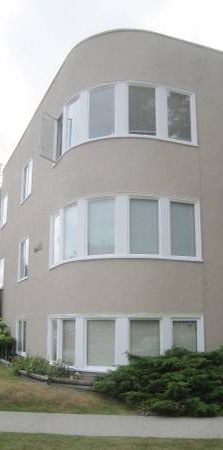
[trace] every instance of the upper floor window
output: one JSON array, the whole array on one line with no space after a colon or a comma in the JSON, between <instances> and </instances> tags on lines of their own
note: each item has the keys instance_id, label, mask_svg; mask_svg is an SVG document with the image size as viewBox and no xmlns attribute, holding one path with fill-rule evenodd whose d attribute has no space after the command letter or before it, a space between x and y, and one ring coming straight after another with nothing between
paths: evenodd
<instances>
[{"instance_id":1,"label":"upper floor window","mask_svg":"<svg viewBox=\"0 0 223 450\"><path fill-rule=\"evenodd\" d=\"M20 241L19 246L19 251L18 270L18 279L19 281L27 278L28 277L28 273L29 253L29 239L27 238L23 239L25 240Z\"/></svg>"},{"instance_id":2,"label":"upper floor window","mask_svg":"<svg viewBox=\"0 0 223 450\"><path fill-rule=\"evenodd\" d=\"M194 261L201 260L200 206L198 201L173 201L167 198L150 198L120 194L114 197L110 197L87 199L82 199L56 212L51 218L51 256L50 261L53 266L65 260L100 257L141 257L188 260Z\"/></svg>"},{"instance_id":3,"label":"upper floor window","mask_svg":"<svg viewBox=\"0 0 223 450\"><path fill-rule=\"evenodd\" d=\"M5 262L4 258L1 258L0 261L0 289L2 289L4 285L4 262Z\"/></svg>"},{"instance_id":4,"label":"upper floor window","mask_svg":"<svg viewBox=\"0 0 223 450\"><path fill-rule=\"evenodd\" d=\"M156 135L156 122L155 99L155 88L144 86L129 86L129 134Z\"/></svg>"},{"instance_id":5,"label":"upper floor window","mask_svg":"<svg viewBox=\"0 0 223 450\"><path fill-rule=\"evenodd\" d=\"M6 224L7 220L8 204L8 195L6 195L1 199L0 218L0 227L2 227Z\"/></svg>"},{"instance_id":6,"label":"upper floor window","mask_svg":"<svg viewBox=\"0 0 223 450\"><path fill-rule=\"evenodd\" d=\"M67 148L68 148L72 147L80 142L80 119L81 121L80 114L80 96L77 96L73 101L73 102L68 105L67 110Z\"/></svg>"},{"instance_id":7,"label":"upper floor window","mask_svg":"<svg viewBox=\"0 0 223 450\"><path fill-rule=\"evenodd\" d=\"M89 119L89 138L95 138L99 137L112 135L114 132L114 86L108 86L100 88L97 88L90 91L90 96Z\"/></svg>"},{"instance_id":8,"label":"upper floor window","mask_svg":"<svg viewBox=\"0 0 223 450\"><path fill-rule=\"evenodd\" d=\"M168 137L170 138L188 141L189 143L191 140L191 99L190 95L183 94L170 90L168 93Z\"/></svg>"},{"instance_id":9,"label":"upper floor window","mask_svg":"<svg viewBox=\"0 0 223 450\"><path fill-rule=\"evenodd\" d=\"M63 135L63 115L61 115L57 121L57 134L56 151L56 159L60 158L62 154Z\"/></svg>"},{"instance_id":10,"label":"upper floor window","mask_svg":"<svg viewBox=\"0 0 223 450\"><path fill-rule=\"evenodd\" d=\"M22 173L22 183L21 196L21 200L22 202L26 200L29 196L31 194L32 188L32 173L33 165L33 161L31 158L24 167Z\"/></svg>"}]
</instances>

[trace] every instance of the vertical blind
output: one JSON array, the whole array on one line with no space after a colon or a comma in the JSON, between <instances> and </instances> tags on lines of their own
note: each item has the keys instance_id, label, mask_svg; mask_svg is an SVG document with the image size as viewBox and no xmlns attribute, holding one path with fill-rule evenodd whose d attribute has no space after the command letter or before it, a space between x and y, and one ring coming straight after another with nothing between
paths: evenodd
<instances>
[{"instance_id":1,"label":"vertical blind","mask_svg":"<svg viewBox=\"0 0 223 450\"><path fill-rule=\"evenodd\" d=\"M103 366L107 366L109 367L114 365L115 334L115 320L88 320L87 327L87 365Z\"/></svg>"},{"instance_id":2,"label":"vertical blind","mask_svg":"<svg viewBox=\"0 0 223 450\"><path fill-rule=\"evenodd\" d=\"M88 255L109 254L114 253L114 199L99 199L95 200L89 201L88 208Z\"/></svg>"},{"instance_id":3,"label":"vertical blind","mask_svg":"<svg viewBox=\"0 0 223 450\"><path fill-rule=\"evenodd\" d=\"M159 355L160 351L160 343L159 320L130 320L130 353L141 356L154 356Z\"/></svg>"},{"instance_id":4,"label":"vertical blind","mask_svg":"<svg viewBox=\"0 0 223 450\"><path fill-rule=\"evenodd\" d=\"M155 254L159 252L158 223L158 201L154 200L134 199L130 199L130 252L137 254Z\"/></svg>"},{"instance_id":5,"label":"vertical blind","mask_svg":"<svg viewBox=\"0 0 223 450\"><path fill-rule=\"evenodd\" d=\"M188 350L196 352L197 350L197 326L196 321L173 321L173 345L176 346L180 346L185 348Z\"/></svg>"},{"instance_id":6,"label":"vertical blind","mask_svg":"<svg viewBox=\"0 0 223 450\"><path fill-rule=\"evenodd\" d=\"M189 204L177 202L171 202L170 206L171 224L171 255L194 256L196 255L195 232L194 204Z\"/></svg>"},{"instance_id":7,"label":"vertical blind","mask_svg":"<svg viewBox=\"0 0 223 450\"><path fill-rule=\"evenodd\" d=\"M114 133L114 87L105 87L98 89L93 89L90 93L90 105L89 128L89 138L93 138L110 135Z\"/></svg>"},{"instance_id":8,"label":"vertical blind","mask_svg":"<svg viewBox=\"0 0 223 450\"><path fill-rule=\"evenodd\" d=\"M154 135L156 134L156 129L155 106L155 88L148 87L144 86L129 86L129 133L133 134Z\"/></svg>"},{"instance_id":9,"label":"vertical blind","mask_svg":"<svg viewBox=\"0 0 223 450\"><path fill-rule=\"evenodd\" d=\"M64 363L72 366L75 365L75 321L73 320L63 320L63 344L62 349L63 347L62 359Z\"/></svg>"},{"instance_id":10,"label":"vertical blind","mask_svg":"<svg viewBox=\"0 0 223 450\"><path fill-rule=\"evenodd\" d=\"M169 90L168 97L168 137L171 138L180 139L184 140L191 141L191 123L190 100L190 96L185 94L177 93Z\"/></svg>"},{"instance_id":11,"label":"vertical blind","mask_svg":"<svg viewBox=\"0 0 223 450\"><path fill-rule=\"evenodd\" d=\"M64 254L64 258L67 259L75 258L77 254L77 227L78 223L77 212L77 206L75 205L70 206L72 207L67 207L65 210L65 235Z\"/></svg>"}]
</instances>

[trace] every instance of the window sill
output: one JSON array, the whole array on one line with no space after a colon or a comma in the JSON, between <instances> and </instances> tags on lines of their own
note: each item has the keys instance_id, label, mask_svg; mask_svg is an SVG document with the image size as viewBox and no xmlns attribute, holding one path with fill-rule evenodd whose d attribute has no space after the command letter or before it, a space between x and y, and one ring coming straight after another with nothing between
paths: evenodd
<instances>
[{"instance_id":1,"label":"window sill","mask_svg":"<svg viewBox=\"0 0 223 450\"><path fill-rule=\"evenodd\" d=\"M49 267L49 271L50 270L64 264L70 263L78 261L90 261L94 260L115 259L137 259L158 260L176 261L189 262L196 262L203 263L203 259L198 257L194 257L174 256L150 255L144 254L136 254L120 255L117 254L113 255L94 255L77 258L66 260L61 261L55 264L51 264Z\"/></svg>"},{"instance_id":2,"label":"window sill","mask_svg":"<svg viewBox=\"0 0 223 450\"><path fill-rule=\"evenodd\" d=\"M200 146L195 142L191 142L183 140L177 139L167 138L150 135L132 134L128 134L124 135L111 135L90 139L83 141L80 142L71 147L66 149L58 159L53 163L53 167L58 164L65 154L83 145L93 142L101 141L111 139L128 139L126 138L135 139L139 139L152 140L171 143L176 144L184 145L184 146L197 148Z\"/></svg>"}]
</instances>

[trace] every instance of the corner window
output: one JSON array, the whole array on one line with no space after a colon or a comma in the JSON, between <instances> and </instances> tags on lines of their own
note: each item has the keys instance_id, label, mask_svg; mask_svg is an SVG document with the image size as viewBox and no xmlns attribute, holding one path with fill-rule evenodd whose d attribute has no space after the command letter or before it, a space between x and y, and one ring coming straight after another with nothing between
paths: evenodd
<instances>
[{"instance_id":1,"label":"corner window","mask_svg":"<svg viewBox=\"0 0 223 450\"><path fill-rule=\"evenodd\" d=\"M157 254L159 251L158 224L158 200L136 199L130 199L130 252L137 254Z\"/></svg>"},{"instance_id":2,"label":"corner window","mask_svg":"<svg viewBox=\"0 0 223 450\"><path fill-rule=\"evenodd\" d=\"M129 134L156 135L156 122L155 99L155 88L144 86L129 86Z\"/></svg>"},{"instance_id":3,"label":"corner window","mask_svg":"<svg viewBox=\"0 0 223 450\"><path fill-rule=\"evenodd\" d=\"M90 91L90 97L89 120L89 137L90 139L104 136L108 136L114 134L114 87L109 86L107 87L97 88Z\"/></svg>"},{"instance_id":4,"label":"corner window","mask_svg":"<svg viewBox=\"0 0 223 450\"><path fill-rule=\"evenodd\" d=\"M182 320L175 320L172 322L173 336L173 346L178 346L186 348L188 350L195 352L197 351L197 321L193 320L186 320L188 321Z\"/></svg>"},{"instance_id":5,"label":"corner window","mask_svg":"<svg viewBox=\"0 0 223 450\"><path fill-rule=\"evenodd\" d=\"M22 181L21 200L22 202L26 200L29 196L31 194L32 188L32 174L33 162L31 159L25 166L23 169L22 176Z\"/></svg>"},{"instance_id":6,"label":"corner window","mask_svg":"<svg viewBox=\"0 0 223 450\"><path fill-rule=\"evenodd\" d=\"M2 289L4 285L4 258L1 258L0 261L0 289Z\"/></svg>"},{"instance_id":7,"label":"corner window","mask_svg":"<svg viewBox=\"0 0 223 450\"><path fill-rule=\"evenodd\" d=\"M1 200L0 218L0 227L2 227L6 224L7 220L8 204L8 195L5 195Z\"/></svg>"},{"instance_id":8,"label":"corner window","mask_svg":"<svg viewBox=\"0 0 223 450\"><path fill-rule=\"evenodd\" d=\"M18 280L20 280L24 279L28 277L28 272L29 252L29 240L30 239L26 238L19 243L19 256L18 275Z\"/></svg>"},{"instance_id":9,"label":"corner window","mask_svg":"<svg viewBox=\"0 0 223 450\"><path fill-rule=\"evenodd\" d=\"M89 201L88 206L88 255L95 255L110 254L114 253L115 248L114 247L114 199L98 199Z\"/></svg>"},{"instance_id":10,"label":"corner window","mask_svg":"<svg viewBox=\"0 0 223 450\"><path fill-rule=\"evenodd\" d=\"M135 355L142 356L156 356L160 354L160 339L159 320L130 320L130 353Z\"/></svg>"},{"instance_id":11,"label":"corner window","mask_svg":"<svg viewBox=\"0 0 223 450\"><path fill-rule=\"evenodd\" d=\"M195 230L194 204L185 203L177 202L171 202L170 206L171 228L171 255L190 256L196 256Z\"/></svg>"},{"instance_id":12,"label":"corner window","mask_svg":"<svg viewBox=\"0 0 223 450\"><path fill-rule=\"evenodd\" d=\"M115 320L87 320L87 365L92 366L113 366L115 362Z\"/></svg>"},{"instance_id":13,"label":"corner window","mask_svg":"<svg viewBox=\"0 0 223 450\"><path fill-rule=\"evenodd\" d=\"M21 356L25 356L26 354L26 338L27 326L27 322L24 320L19 320L17 323L17 353L21 355Z\"/></svg>"},{"instance_id":14,"label":"corner window","mask_svg":"<svg viewBox=\"0 0 223 450\"><path fill-rule=\"evenodd\" d=\"M191 142L191 107L190 105L191 101L191 96L176 92L169 91L167 100L168 112L168 138L183 140Z\"/></svg>"}]
</instances>

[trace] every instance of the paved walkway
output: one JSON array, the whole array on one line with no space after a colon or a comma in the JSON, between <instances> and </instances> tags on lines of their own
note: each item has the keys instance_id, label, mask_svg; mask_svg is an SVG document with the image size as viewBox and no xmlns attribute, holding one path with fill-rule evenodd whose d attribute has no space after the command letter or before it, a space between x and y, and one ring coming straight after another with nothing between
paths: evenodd
<instances>
[{"instance_id":1,"label":"paved walkway","mask_svg":"<svg viewBox=\"0 0 223 450\"><path fill-rule=\"evenodd\" d=\"M100 436L143 437L162 437L185 438L223 438L223 417L217 418L171 418L131 416L68 414L61 414L14 412L8 412L0 411L0 432L42 433L85 436Z\"/></svg>"}]
</instances>

